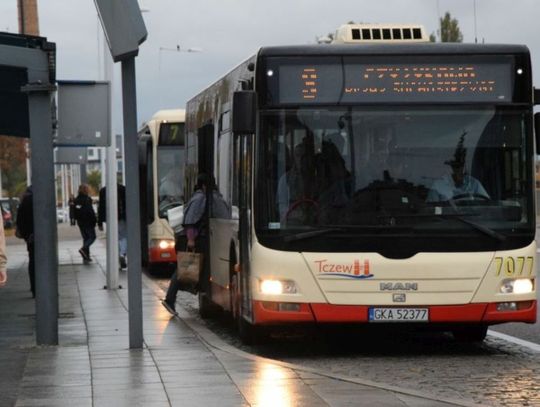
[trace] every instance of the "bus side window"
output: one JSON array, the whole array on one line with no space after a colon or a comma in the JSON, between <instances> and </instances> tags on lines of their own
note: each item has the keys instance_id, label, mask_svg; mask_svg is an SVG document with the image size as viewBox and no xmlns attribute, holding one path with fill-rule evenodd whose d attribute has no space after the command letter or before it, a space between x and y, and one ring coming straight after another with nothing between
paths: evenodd
<instances>
[{"instance_id":1,"label":"bus side window","mask_svg":"<svg viewBox=\"0 0 540 407\"><path fill-rule=\"evenodd\" d=\"M216 176L217 182L217 187L223 198L229 207L231 207L231 187L230 189L232 175L231 166L231 133L229 132L219 134L217 150L217 172Z\"/></svg>"},{"instance_id":2,"label":"bus side window","mask_svg":"<svg viewBox=\"0 0 540 407\"><path fill-rule=\"evenodd\" d=\"M214 126L211 122L198 129L198 174L205 173L210 175L213 174L214 148Z\"/></svg>"},{"instance_id":3,"label":"bus side window","mask_svg":"<svg viewBox=\"0 0 540 407\"><path fill-rule=\"evenodd\" d=\"M240 150L241 142L240 136L235 135L233 141L233 159L232 166L233 164L232 179L232 206L238 208L239 204L239 185L240 181L241 161L241 154Z\"/></svg>"}]
</instances>

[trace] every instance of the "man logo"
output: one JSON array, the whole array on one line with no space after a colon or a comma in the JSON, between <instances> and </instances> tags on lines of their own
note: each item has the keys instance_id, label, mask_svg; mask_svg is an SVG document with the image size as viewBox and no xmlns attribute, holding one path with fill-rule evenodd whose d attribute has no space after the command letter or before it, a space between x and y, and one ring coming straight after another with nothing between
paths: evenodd
<instances>
[{"instance_id":1,"label":"man logo","mask_svg":"<svg viewBox=\"0 0 540 407\"><path fill-rule=\"evenodd\" d=\"M405 303L406 301L406 294L402 293L398 294L393 294L393 302L400 303Z\"/></svg>"},{"instance_id":2,"label":"man logo","mask_svg":"<svg viewBox=\"0 0 540 407\"><path fill-rule=\"evenodd\" d=\"M417 291L418 289L418 283L403 283L397 282L399 283L380 283L380 290L383 291Z\"/></svg>"}]
</instances>

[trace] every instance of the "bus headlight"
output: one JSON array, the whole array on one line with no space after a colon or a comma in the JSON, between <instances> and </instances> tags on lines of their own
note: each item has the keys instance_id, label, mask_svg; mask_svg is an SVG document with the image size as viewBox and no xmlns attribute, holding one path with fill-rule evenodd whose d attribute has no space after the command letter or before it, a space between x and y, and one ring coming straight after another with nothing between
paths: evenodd
<instances>
[{"instance_id":1,"label":"bus headlight","mask_svg":"<svg viewBox=\"0 0 540 407\"><path fill-rule=\"evenodd\" d=\"M266 280L261 280L260 285L260 291L262 294L269 295L292 294L296 293L297 291L296 285L294 281L286 280L264 279Z\"/></svg>"},{"instance_id":2,"label":"bus headlight","mask_svg":"<svg viewBox=\"0 0 540 407\"><path fill-rule=\"evenodd\" d=\"M514 280L504 280L500 288L500 292L506 294L524 294L533 292L534 286L532 279L518 279Z\"/></svg>"},{"instance_id":3,"label":"bus headlight","mask_svg":"<svg viewBox=\"0 0 540 407\"><path fill-rule=\"evenodd\" d=\"M151 242L151 246L153 247L157 247L162 250L174 249L175 245L175 241L174 240L164 239L159 240L154 238Z\"/></svg>"}]
</instances>

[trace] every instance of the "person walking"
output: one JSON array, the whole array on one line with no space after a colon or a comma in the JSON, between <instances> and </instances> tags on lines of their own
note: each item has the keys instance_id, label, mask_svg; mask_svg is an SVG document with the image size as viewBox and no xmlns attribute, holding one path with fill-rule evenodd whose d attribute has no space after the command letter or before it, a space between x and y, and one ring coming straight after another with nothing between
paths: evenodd
<instances>
[{"instance_id":1,"label":"person walking","mask_svg":"<svg viewBox=\"0 0 540 407\"><path fill-rule=\"evenodd\" d=\"M207 244L208 234L208 209L213 217L224 219L230 219L231 212L229 207L216 187L214 178L205 174L199 174L194 194L184 208L183 227L183 232L187 241L187 250L193 250L197 253L204 253ZM177 270L172 274L166 296L162 301L162 305L172 314L176 314L175 306L178 292L181 288L180 283L177 277ZM203 255L201 270L198 287L199 295L207 295L209 288L209 279L206 268L208 260ZM210 204L207 208L207 194L210 195Z\"/></svg>"},{"instance_id":2,"label":"person walking","mask_svg":"<svg viewBox=\"0 0 540 407\"><path fill-rule=\"evenodd\" d=\"M95 228L97 220L92 204L92 200L89 194L89 186L86 184L81 184L78 191L78 195L75 199L75 217L80 230L83 241L83 245L79 250L85 264L86 264L92 261L90 254L90 247L96 239L96 235Z\"/></svg>"},{"instance_id":3,"label":"person walking","mask_svg":"<svg viewBox=\"0 0 540 407\"><path fill-rule=\"evenodd\" d=\"M17 237L24 239L26 243L29 258L28 269L30 284L30 288L34 299L36 294L35 289L35 261L34 263L35 256L33 210L33 197L32 188L30 185L23 195L21 202L17 211L16 228Z\"/></svg>"},{"instance_id":4,"label":"person walking","mask_svg":"<svg viewBox=\"0 0 540 407\"><path fill-rule=\"evenodd\" d=\"M5 234L3 224L3 222L0 218L0 287L3 287L7 282L7 258L6 251Z\"/></svg>"},{"instance_id":5,"label":"person walking","mask_svg":"<svg viewBox=\"0 0 540 407\"><path fill-rule=\"evenodd\" d=\"M125 269L127 266L126 256L127 252L126 211L126 195L125 186L117 183L118 223L118 236L119 258L120 268ZM98 216L98 227L100 231L103 231L103 225L106 221L106 209L107 205L106 200L106 187L102 187L99 193Z\"/></svg>"}]
</instances>

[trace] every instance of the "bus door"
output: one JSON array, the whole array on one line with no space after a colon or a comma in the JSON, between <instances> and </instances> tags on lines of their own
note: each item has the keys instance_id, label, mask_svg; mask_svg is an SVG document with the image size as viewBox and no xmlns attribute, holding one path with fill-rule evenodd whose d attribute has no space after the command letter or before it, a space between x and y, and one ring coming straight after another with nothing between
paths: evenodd
<instances>
[{"instance_id":1,"label":"bus door","mask_svg":"<svg viewBox=\"0 0 540 407\"><path fill-rule=\"evenodd\" d=\"M141 235L141 257L142 265L145 266L148 264L149 256L149 246L148 227L154 220L154 195L153 148L152 139L149 133L139 136L138 144L139 154L139 179L140 201Z\"/></svg>"},{"instance_id":2,"label":"bus door","mask_svg":"<svg viewBox=\"0 0 540 407\"><path fill-rule=\"evenodd\" d=\"M198 170L198 174L205 174L209 176L213 175L214 164L214 126L212 122L210 122L198 129L197 138ZM201 288L203 292L209 293L210 265L210 261L204 261L204 269L201 274L199 281ZM202 235L208 237L209 233L208 228L209 221L208 217L211 191L207 188L207 195L205 215L207 219L203 220L203 224L207 230L202 230ZM207 259L211 259L209 239L207 238L203 240L203 254Z\"/></svg>"},{"instance_id":3,"label":"bus door","mask_svg":"<svg viewBox=\"0 0 540 407\"><path fill-rule=\"evenodd\" d=\"M238 221L237 210L234 220L232 214L232 170L233 166L232 159L232 134L227 126L223 124L227 120L220 120L220 125L215 152L215 167L216 189L213 193L209 224L209 233L212 256L210 264L214 288L219 288L213 292L213 300L227 310L230 304L226 289L230 282L230 247L234 232L237 228Z\"/></svg>"},{"instance_id":4,"label":"bus door","mask_svg":"<svg viewBox=\"0 0 540 407\"><path fill-rule=\"evenodd\" d=\"M240 277L241 307L241 315L251 317L251 293L249 287L250 265L251 254L252 225L251 221L252 211L251 205L252 199L252 190L254 170L252 162L253 146L253 137L244 135L235 137L238 149L238 161L234 166L238 165L238 186L239 208L239 230L240 258L241 270Z\"/></svg>"}]
</instances>

